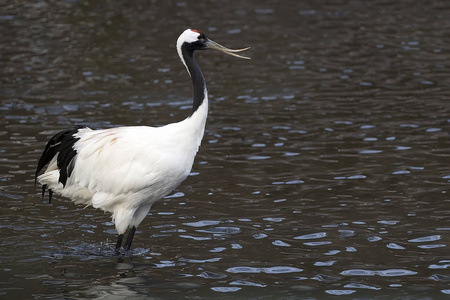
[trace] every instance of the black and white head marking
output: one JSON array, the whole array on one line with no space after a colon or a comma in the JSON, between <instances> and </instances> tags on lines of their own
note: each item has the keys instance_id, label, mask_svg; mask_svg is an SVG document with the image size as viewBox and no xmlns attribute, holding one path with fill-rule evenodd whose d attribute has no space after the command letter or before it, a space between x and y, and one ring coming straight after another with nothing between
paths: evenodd
<instances>
[{"instance_id":1,"label":"black and white head marking","mask_svg":"<svg viewBox=\"0 0 450 300\"><path fill-rule=\"evenodd\" d=\"M205 34L197 30L193 29L186 29L179 37L177 41L177 45L176 46L178 54L182 62L185 66L189 74L191 75L185 60L183 56L183 47L188 47L187 51L188 50L193 52L195 50L202 50L207 48L206 42L208 40Z\"/></svg>"}]
</instances>

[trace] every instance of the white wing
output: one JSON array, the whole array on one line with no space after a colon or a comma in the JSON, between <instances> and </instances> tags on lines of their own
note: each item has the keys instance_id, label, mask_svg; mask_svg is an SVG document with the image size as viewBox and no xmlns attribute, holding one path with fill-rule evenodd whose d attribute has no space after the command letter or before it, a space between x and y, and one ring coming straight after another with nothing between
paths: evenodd
<instances>
[{"instance_id":1,"label":"white wing","mask_svg":"<svg viewBox=\"0 0 450 300\"><path fill-rule=\"evenodd\" d=\"M82 129L76 135L79 139L74 146L77 153L73 171L68 180L66 188L70 186L88 189L93 195L91 204L95 207L109 206L115 201L120 201L125 195L130 205L137 205L136 201L153 202L168 194L182 182L190 172L195 155L195 151L185 147L186 143L181 135L177 133L173 126L166 126L157 128L141 126L137 127L123 127L101 130Z\"/></svg>"}]
</instances>

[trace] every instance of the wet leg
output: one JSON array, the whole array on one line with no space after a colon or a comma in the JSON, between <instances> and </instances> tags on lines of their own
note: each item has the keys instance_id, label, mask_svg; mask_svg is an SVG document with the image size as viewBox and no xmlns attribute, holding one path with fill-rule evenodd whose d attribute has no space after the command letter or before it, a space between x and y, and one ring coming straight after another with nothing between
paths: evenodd
<instances>
[{"instance_id":1,"label":"wet leg","mask_svg":"<svg viewBox=\"0 0 450 300\"><path fill-rule=\"evenodd\" d=\"M131 249L132 240L133 240L136 229L136 227L134 226L131 228L126 241L124 246L124 250L127 251Z\"/></svg>"},{"instance_id":2,"label":"wet leg","mask_svg":"<svg viewBox=\"0 0 450 300\"><path fill-rule=\"evenodd\" d=\"M121 247L122 242L123 238L123 234L119 234L121 235L118 235L118 237L115 249L115 253L118 254Z\"/></svg>"}]
</instances>

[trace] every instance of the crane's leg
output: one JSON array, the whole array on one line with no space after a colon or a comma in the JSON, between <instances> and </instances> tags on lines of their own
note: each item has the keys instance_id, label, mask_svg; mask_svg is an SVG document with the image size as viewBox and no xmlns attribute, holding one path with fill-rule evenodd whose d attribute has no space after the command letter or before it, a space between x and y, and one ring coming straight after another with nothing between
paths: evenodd
<instances>
[{"instance_id":1,"label":"crane's leg","mask_svg":"<svg viewBox=\"0 0 450 300\"><path fill-rule=\"evenodd\" d=\"M129 251L131 248L132 240L133 240L136 229L136 227L134 226L131 228L126 241L124 246L124 250L127 251Z\"/></svg>"},{"instance_id":2,"label":"crane's leg","mask_svg":"<svg viewBox=\"0 0 450 300\"><path fill-rule=\"evenodd\" d=\"M42 186L42 198L44 198L46 189L47 189L47 185L45 184L43 185ZM51 204L52 197L53 193L52 189L49 189L49 204Z\"/></svg>"},{"instance_id":3,"label":"crane's leg","mask_svg":"<svg viewBox=\"0 0 450 300\"><path fill-rule=\"evenodd\" d=\"M118 254L121 247L122 242L123 238L123 234L119 234L121 235L118 235L118 237L115 249L115 253Z\"/></svg>"},{"instance_id":4,"label":"crane's leg","mask_svg":"<svg viewBox=\"0 0 450 300\"><path fill-rule=\"evenodd\" d=\"M45 184L43 185L42 186L42 198L46 197L45 196L45 192L47 188L47 185Z\"/></svg>"}]
</instances>

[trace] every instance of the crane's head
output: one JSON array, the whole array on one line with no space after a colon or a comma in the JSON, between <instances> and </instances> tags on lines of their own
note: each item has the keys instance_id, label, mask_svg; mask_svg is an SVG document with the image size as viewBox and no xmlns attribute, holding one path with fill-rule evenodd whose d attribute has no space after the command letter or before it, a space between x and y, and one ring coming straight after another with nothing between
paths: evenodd
<instances>
[{"instance_id":1,"label":"crane's head","mask_svg":"<svg viewBox=\"0 0 450 300\"><path fill-rule=\"evenodd\" d=\"M182 58L182 50L185 46L185 50L192 52L196 50L204 50L211 49L219 51L226 54L240 58L246 59L250 59L249 57L243 56L235 53L237 52L241 52L246 50L250 48L236 49L230 49L223 46L207 38L205 34L197 30L193 29L187 29L180 35L177 41L177 49L181 58Z\"/></svg>"}]
</instances>

